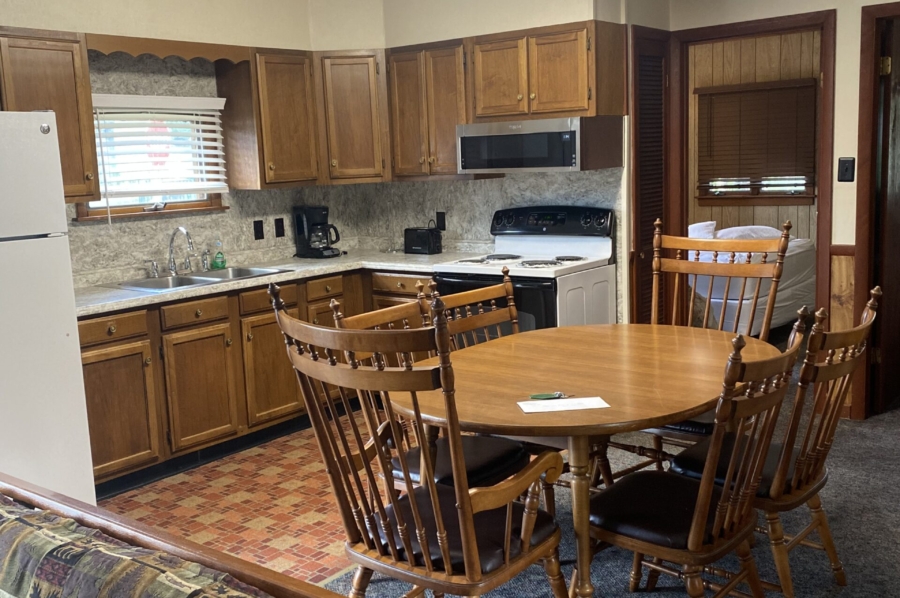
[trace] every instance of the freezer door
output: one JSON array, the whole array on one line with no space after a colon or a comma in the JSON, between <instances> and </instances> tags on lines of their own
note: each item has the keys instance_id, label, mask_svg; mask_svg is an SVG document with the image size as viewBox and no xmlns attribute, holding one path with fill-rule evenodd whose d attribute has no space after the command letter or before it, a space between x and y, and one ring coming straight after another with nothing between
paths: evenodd
<instances>
[{"instance_id":1,"label":"freezer door","mask_svg":"<svg viewBox=\"0 0 900 598\"><path fill-rule=\"evenodd\" d=\"M0 240L66 232L67 228L61 167L55 116L54 112L0 112L0 212L3 216L0 220Z\"/></svg>"},{"instance_id":2,"label":"freezer door","mask_svg":"<svg viewBox=\"0 0 900 598\"><path fill-rule=\"evenodd\" d=\"M94 504L95 498L86 405L67 237L0 241L0 413L0 471L57 492Z\"/></svg>"}]
</instances>

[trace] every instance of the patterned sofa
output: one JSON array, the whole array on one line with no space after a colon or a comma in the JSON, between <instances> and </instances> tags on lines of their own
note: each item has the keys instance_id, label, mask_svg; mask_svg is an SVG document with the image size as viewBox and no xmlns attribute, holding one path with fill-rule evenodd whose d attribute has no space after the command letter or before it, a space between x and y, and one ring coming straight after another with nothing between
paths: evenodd
<instances>
[{"instance_id":1,"label":"patterned sofa","mask_svg":"<svg viewBox=\"0 0 900 598\"><path fill-rule=\"evenodd\" d=\"M39 489L19 480L0 474L0 598L213 598L334 598L336 594L264 568L146 527L98 508Z\"/></svg>"}]
</instances>

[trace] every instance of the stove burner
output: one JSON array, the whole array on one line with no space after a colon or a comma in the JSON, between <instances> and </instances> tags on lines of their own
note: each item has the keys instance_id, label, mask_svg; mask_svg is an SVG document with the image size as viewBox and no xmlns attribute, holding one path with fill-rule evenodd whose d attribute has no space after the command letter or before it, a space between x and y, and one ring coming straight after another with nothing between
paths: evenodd
<instances>
[{"instance_id":1,"label":"stove burner","mask_svg":"<svg viewBox=\"0 0 900 598\"><path fill-rule=\"evenodd\" d=\"M555 256L555 260L562 262L570 262L583 261L585 258L582 256L572 256L566 255L564 256Z\"/></svg>"},{"instance_id":2,"label":"stove burner","mask_svg":"<svg viewBox=\"0 0 900 598\"><path fill-rule=\"evenodd\" d=\"M561 262L556 260L526 260L517 265L521 267L528 268L544 268L557 266L561 265Z\"/></svg>"},{"instance_id":3,"label":"stove burner","mask_svg":"<svg viewBox=\"0 0 900 598\"><path fill-rule=\"evenodd\" d=\"M457 263L474 264L481 264L486 263L487 260L484 258L469 258L467 259L462 259L457 261Z\"/></svg>"},{"instance_id":4,"label":"stove burner","mask_svg":"<svg viewBox=\"0 0 900 598\"><path fill-rule=\"evenodd\" d=\"M512 254L491 254L484 257L482 261L509 261L519 259L523 256Z\"/></svg>"}]
</instances>

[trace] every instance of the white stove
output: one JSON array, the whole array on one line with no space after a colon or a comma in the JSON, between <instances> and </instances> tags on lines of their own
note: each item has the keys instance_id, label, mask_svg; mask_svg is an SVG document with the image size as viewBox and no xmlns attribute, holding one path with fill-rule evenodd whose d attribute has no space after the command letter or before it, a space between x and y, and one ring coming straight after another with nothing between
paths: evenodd
<instances>
[{"instance_id":1,"label":"white stove","mask_svg":"<svg viewBox=\"0 0 900 598\"><path fill-rule=\"evenodd\" d=\"M613 239L614 213L607 209L569 206L531 207L497 211L492 221L491 232L495 237L495 253L439 264L434 267L439 292L445 294L496 284L502 277L502 269L507 267L515 289L517 309L520 313L520 326L523 330L570 325L612 323L616 321L616 283Z\"/></svg>"}]
</instances>

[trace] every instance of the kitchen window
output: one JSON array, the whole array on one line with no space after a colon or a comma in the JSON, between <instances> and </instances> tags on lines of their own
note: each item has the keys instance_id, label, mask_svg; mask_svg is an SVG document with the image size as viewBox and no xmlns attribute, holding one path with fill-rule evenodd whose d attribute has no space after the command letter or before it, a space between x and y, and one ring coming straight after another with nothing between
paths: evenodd
<instances>
[{"instance_id":1,"label":"kitchen window","mask_svg":"<svg viewBox=\"0 0 900 598\"><path fill-rule=\"evenodd\" d=\"M816 79L799 79L697 89L698 104L698 199L701 205L795 205L812 204L815 199L816 171L816 101L818 88Z\"/></svg>"},{"instance_id":2,"label":"kitchen window","mask_svg":"<svg viewBox=\"0 0 900 598\"><path fill-rule=\"evenodd\" d=\"M220 114L226 100L218 98L205 98L95 94L93 98L95 142L97 150L100 199L79 206L79 219L109 218L115 215L149 214L179 210L221 209L220 193L228 191Z\"/></svg>"}]
</instances>

